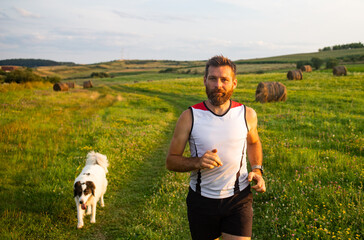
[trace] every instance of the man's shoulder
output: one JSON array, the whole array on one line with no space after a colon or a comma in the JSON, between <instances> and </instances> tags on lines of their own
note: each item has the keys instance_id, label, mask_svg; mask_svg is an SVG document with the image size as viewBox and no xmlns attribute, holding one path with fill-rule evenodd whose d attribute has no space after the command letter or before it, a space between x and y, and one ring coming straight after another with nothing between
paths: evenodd
<instances>
[{"instance_id":1,"label":"man's shoulder","mask_svg":"<svg viewBox=\"0 0 364 240\"><path fill-rule=\"evenodd\" d=\"M191 108L201 110L208 110L204 102L201 102L196 104L192 106L191 107Z\"/></svg>"},{"instance_id":2,"label":"man's shoulder","mask_svg":"<svg viewBox=\"0 0 364 240\"><path fill-rule=\"evenodd\" d=\"M231 100L231 108L240 107L244 106L244 104Z\"/></svg>"}]
</instances>

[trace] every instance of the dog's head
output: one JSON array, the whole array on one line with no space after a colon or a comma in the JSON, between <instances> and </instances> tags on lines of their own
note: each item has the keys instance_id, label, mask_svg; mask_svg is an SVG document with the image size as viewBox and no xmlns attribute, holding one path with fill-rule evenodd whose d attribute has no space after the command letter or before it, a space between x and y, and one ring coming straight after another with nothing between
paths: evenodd
<instances>
[{"instance_id":1,"label":"dog's head","mask_svg":"<svg viewBox=\"0 0 364 240\"><path fill-rule=\"evenodd\" d=\"M74 196L78 201L80 205L81 203L81 207L84 211L86 209L87 203L91 196L95 196L95 185L92 181L80 182L82 181L77 181L74 185Z\"/></svg>"}]
</instances>

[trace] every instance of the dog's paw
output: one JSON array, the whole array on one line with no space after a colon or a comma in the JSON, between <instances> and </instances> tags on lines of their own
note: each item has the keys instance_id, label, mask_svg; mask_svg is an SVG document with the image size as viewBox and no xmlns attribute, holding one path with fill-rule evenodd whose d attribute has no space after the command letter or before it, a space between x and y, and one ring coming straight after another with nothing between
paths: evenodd
<instances>
[{"instance_id":1,"label":"dog's paw","mask_svg":"<svg viewBox=\"0 0 364 240\"><path fill-rule=\"evenodd\" d=\"M102 203L101 202L100 206L103 207L106 205Z\"/></svg>"},{"instance_id":2,"label":"dog's paw","mask_svg":"<svg viewBox=\"0 0 364 240\"><path fill-rule=\"evenodd\" d=\"M95 219L91 219L90 223L96 223L96 220Z\"/></svg>"},{"instance_id":3,"label":"dog's paw","mask_svg":"<svg viewBox=\"0 0 364 240\"><path fill-rule=\"evenodd\" d=\"M78 224L77 227L77 229L81 229L83 226L83 224Z\"/></svg>"}]
</instances>

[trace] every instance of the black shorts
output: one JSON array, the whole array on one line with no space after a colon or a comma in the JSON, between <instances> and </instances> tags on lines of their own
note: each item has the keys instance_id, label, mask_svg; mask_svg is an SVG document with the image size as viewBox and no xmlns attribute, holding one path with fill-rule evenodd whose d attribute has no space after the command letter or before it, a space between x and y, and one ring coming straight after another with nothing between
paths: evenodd
<instances>
[{"instance_id":1,"label":"black shorts","mask_svg":"<svg viewBox=\"0 0 364 240\"><path fill-rule=\"evenodd\" d=\"M186 200L187 204L189 225L192 239L201 240L209 240L218 238L223 233L239 236L251 237L252 233L253 208L252 210L253 197L249 185L247 188L229 198L221 199L212 199L204 197L190 189Z\"/></svg>"}]
</instances>

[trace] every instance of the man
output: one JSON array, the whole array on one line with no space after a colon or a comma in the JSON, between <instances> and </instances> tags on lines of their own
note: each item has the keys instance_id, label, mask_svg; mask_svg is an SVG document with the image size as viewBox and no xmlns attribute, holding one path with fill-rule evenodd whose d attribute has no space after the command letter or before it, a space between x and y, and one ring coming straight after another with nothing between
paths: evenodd
<instances>
[{"instance_id":1,"label":"man","mask_svg":"<svg viewBox=\"0 0 364 240\"><path fill-rule=\"evenodd\" d=\"M256 184L252 188L261 193L266 191L265 182L262 176L262 149L257 130L257 117L254 110L244 105L230 100L232 94L237 85L236 72L236 66L232 61L222 56L216 56L207 61L205 72L204 83L208 99L191 107L182 113L177 123L166 161L167 169L178 172L191 172L190 186L187 198L188 217L192 239L200 240L215 239L221 236L225 239L251 239L253 210L252 209L252 195L249 182L253 180ZM187 141L189 141L191 157L182 157ZM249 174L247 170L246 155L253 169Z\"/></svg>"}]
</instances>

